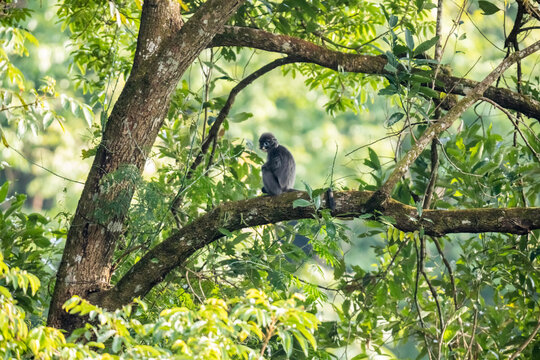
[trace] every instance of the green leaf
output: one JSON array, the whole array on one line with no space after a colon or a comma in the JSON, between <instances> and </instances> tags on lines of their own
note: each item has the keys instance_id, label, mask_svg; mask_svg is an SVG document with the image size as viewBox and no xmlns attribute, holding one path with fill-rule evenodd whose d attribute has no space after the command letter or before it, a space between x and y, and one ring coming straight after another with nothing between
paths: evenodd
<instances>
[{"instance_id":1,"label":"green leaf","mask_svg":"<svg viewBox=\"0 0 540 360\"><path fill-rule=\"evenodd\" d=\"M40 282L39 278L32 274L27 274L28 279L32 293L32 295L35 295L39 288L41 283Z\"/></svg>"},{"instance_id":2,"label":"green leaf","mask_svg":"<svg viewBox=\"0 0 540 360\"><path fill-rule=\"evenodd\" d=\"M304 183L304 186L311 200L312 197L313 199L313 191L309 184L305 183L307 182L302 182Z\"/></svg>"},{"instance_id":3,"label":"green leaf","mask_svg":"<svg viewBox=\"0 0 540 360\"><path fill-rule=\"evenodd\" d=\"M33 240L38 247L42 248L46 248L50 246L51 244L50 240L48 238L44 237L39 237Z\"/></svg>"},{"instance_id":4,"label":"green leaf","mask_svg":"<svg viewBox=\"0 0 540 360\"><path fill-rule=\"evenodd\" d=\"M479 0L481 1L477 2L479 3L479 7L483 10L484 13L482 14L487 15L491 15L501 10L498 7L492 3L488 1Z\"/></svg>"},{"instance_id":5,"label":"green leaf","mask_svg":"<svg viewBox=\"0 0 540 360\"><path fill-rule=\"evenodd\" d=\"M350 360L356 360L367 359L368 357L368 355L366 354L359 354L355 356Z\"/></svg>"},{"instance_id":6,"label":"green leaf","mask_svg":"<svg viewBox=\"0 0 540 360\"><path fill-rule=\"evenodd\" d=\"M416 56L425 52L435 45L437 42L439 38L439 36L435 36L435 37L423 42L417 46L414 50L414 56Z\"/></svg>"},{"instance_id":7,"label":"green leaf","mask_svg":"<svg viewBox=\"0 0 540 360\"><path fill-rule=\"evenodd\" d=\"M81 108L83 113L83 116L89 128L90 127L91 127L93 122L94 116L91 107L85 104L81 104Z\"/></svg>"},{"instance_id":8,"label":"green leaf","mask_svg":"<svg viewBox=\"0 0 540 360\"><path fill-rule=\"evenodd\" d=\"M377 170L381 169L381 165L377 154L371 147L368 147L369 157L373 168Z\"/></svg>"},{"instance_id":9,"label":"green leaf","mask_svg":"<svg viewBox=\"0 0 540 360\"><path fill-rule=\"evenodd\" d=\"M235 123L239 123L245 121L250 118L254 116L253 115L252 113L244 112L240 112L242 113L238 113L230 117L230 121L234 122Z\"/></svg>"},{"instance_id":10,"label":"green leaf","mask_svg":"<svg viewBox=\"0 0 540 360\"><path fill-rule=\"evenodd\" d=\"M327 222L326 225L326 231L329 237L333 239L335 238L336 234L336 228L335 224L331 222Z\"/></svg>"},{"instance_id":11,"label":"green leaf","mask_svg":"<svg viewBox=\"0 0 540 360\"><path fill-rule=\"evenodd\" d=\"M293 208L302 207L308 207L313 205L312 203L304 199L298 199L293 202Z\"/></svg>"},{"instance_id":12,"label":"green leaf","mask_svg":"<svg viewBox=\"0 0 540 360\"><path fill-rule=\"evenodd\" d=\"M112 336L116 334L116 330L112 330L112 329L100 334L97 338L97 342L102 343L104 342Z\"/></svg>"},{"instance_id":13,"label":"green leaf","mask_svg":"<svg viewBox=\"0 0 540 360\"><path fill-rule=\"evenodd\" d=\"M415 204L416 206L417 212L420 218L422 216L423 210L422 203L421 201L417 201Z\"/></svg>"},{"instance_id":14,"label":"green leaf","mask_svg":"<svg viewBox=\"0 0 540 360\"><path fill-rule=\"evenodd\" d=\"M303 326L299 326L298 329L302 334L309 342L313 348L314 349L316 350L317 348L317 342L314 336Z\"/></svg>"},{"instance_id":15,"label":"green leaf","mask_svg":"<svg viewBox=\"0 0 540 360\"><path fill-rule=\"evenodd\" d=\"M0 189L0 203L4 201L6 198L9 188L9 182L5 182Z\"/></svg>"},{"instance_id":16,"label":"green leaf","mask_svg":"<svg viewBox=\"0 0 540 360\"><path fill-rule=\"evenodd\" d=\"M53 114L51 112L47 112L43 117L42 124L43 122L43 128L45 129L49 127L51 125L54 120Z\"/></svg>"},{"instance_id":17,"label":"green leaf","mask_svg":"<svg viewBox=\"0 0 540 360\"><path fill-rule=\"evenodd\" d=\"M102 349L106 348L104 347L106 346L102 343L93 341L91 341L86 344L86 345L90 347L94 347Z\"/></svg>"},{"instance_id":18,"label":"green leaf","mask_svg":"<svg viewBox=\"0 0 540 360\"><path fill-rule=\"evenodd\" d=\"M389 63L387 63L384 67L383 69L388 72L394 74L398 73L398 72L397 68L396 68Z\"/></svg>"},{"instance_id":19,"label":"green leaf","mask_svg":"<svg viewBox=\"0 0 540 360\"><path fill-rule=\"evenodd\" d=\"M320 209L321 205L321 197L319 196L315 196L313 200L314 200L314 204L316 209Z\"/></svg>"},{"instance_id":20,"label":"green leaf","mask_svg":"<svg viewBox=\"0 0 540 360\"><path fill-rule=\"evenodd\" d=\"M432 79L426 76L415 74L414 74L410 77L410 81L414 83L424 84L429 83L431 83Z\"/></svg>"},{"instance_id":21,"label":"green leaf","mask_svg":"<svg viewBox=\"0 0 540 360\"><path fill-rule=\"evenodd\" d=\"M398 21L398 17L394 15L390 15L388 19L388 23L391 28L395 27L397 25Z\"/></svg>"},{"instance_id":22,"label":"green leaf","mask_svg":"<svg viewBox=\"0 0 540 360\"><path fill-rule=\"evenodd\" d=\"M288 332L279 330L281 331L278 331L279 336L281 339L282 345L286 353L288 358L291 356L293 348L293 343L291 335Z\"/></svg>"},{"instance_id":23,"label":"green leaf","mask_svg":"<svg viewBox=\"0 0 540 360\"><path fill-rule=\"evenodd\" d=\"M303 351L305 356L307 357L308 355L308 345L305 338L297 331L296 330L293 334Z\"/></svg>"},{"instance_id":24,"label":"green leaf","mask_svg":"<svg viewBox=\"0 0 540 360\"><path fill-rule=\"evenodd\" d=\"M121 350L122 346L122 340L123 338L117 335L117 336L114 337L112 344L112 348L113 352L117 353Z\"/></svg>"},{"instance_id":25,"label":"green leaf","mask_svg":"<svg viewBox=\"0 0 540 360\"><path fill-rule=\"evenodd\" d=\"M439 97L439 93L436 91L430 88L422 86L421 85L418 91L424 95L433 98L438 99Z\"/></svg>"},{"instance_id":26,"label":"green leaf","mask_svg":"<svg viewBox=\"0 0 540 360\"><path fill-rule=\"evenodd\" d=\"M390 126L391 126L401 120L405 115L406 114L399 112L395 112L397 113L392 114L388 120L387 125Z\"/></svg>"},{"instance_id":27,"label":"green leaf","mask_svg":"<svg viewBox=\"0 0 540 360\"><path fill-rule=\"evenodd\" d=\"M232 237L233 236L232 232L231 232L228 230L224 228L219 228L218 231L222 234L228 237Z\"/></svg>"},{"instance_id":28,"label":"green leaf","mask_svg":"<svg viewBox=\"0 0 540 360\"><path fill-rule=\"evenodd\" d=\"M409 50L412 51L413 51L414 47L414 40L412 34L408 28L406 28L405 31L405 38L406 44Z\"/></svg>"}]
</instances>

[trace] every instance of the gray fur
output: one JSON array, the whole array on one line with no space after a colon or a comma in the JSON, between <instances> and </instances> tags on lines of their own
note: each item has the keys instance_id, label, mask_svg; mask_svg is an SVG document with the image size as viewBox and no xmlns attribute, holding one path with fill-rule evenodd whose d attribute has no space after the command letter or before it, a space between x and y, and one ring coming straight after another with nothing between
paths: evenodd
<instances>
[{"instance_id":1,"label":"gray fur","mask_svg":"<svg viewBox=\"0 0 540 360\"><path fill-rule=\"evenodd\" d=\"M262 192L271 195L278 195L284 192L295 190L293 188L295 180L295 162L293 157L287 148L279 144L274 135L270 133L263 133L259 140L260 149L267 152L267 161L262 167L262 177L264 186Z\"/></svg>"}]
</instances>

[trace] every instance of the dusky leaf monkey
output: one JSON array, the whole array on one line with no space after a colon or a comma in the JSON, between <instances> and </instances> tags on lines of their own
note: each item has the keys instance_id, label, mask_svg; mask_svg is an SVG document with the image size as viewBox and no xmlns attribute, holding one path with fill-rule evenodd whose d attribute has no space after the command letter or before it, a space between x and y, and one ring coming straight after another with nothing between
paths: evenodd
<instances>
[{"instance_id":1,"label":"dusky leaf monkey","mask_svg":"<svg viewBox=\"0 0 540 360\"><path fill-rule=\"evenodd\" d=\"M270 133L263 133L259 139L259 145L260 149L267 153L267 161L262 167L262 175L263 185L262 192L271 195L278 195L284 192L294 191L295 174L296 166L293 156L287 148L279 144L275 136Z\"/></svg>"}]
</instances>

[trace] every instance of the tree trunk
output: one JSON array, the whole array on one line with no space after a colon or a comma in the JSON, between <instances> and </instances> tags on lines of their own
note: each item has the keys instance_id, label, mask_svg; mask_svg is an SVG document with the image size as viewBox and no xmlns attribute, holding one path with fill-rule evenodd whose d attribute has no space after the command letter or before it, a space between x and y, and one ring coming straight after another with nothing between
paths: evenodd
<instances>
[{"instance_id":1,"label":"tree trunk","mask_svg":"<svg viewBox=\"0 0 540 360\"><path fill-rule=\"evenodd\" d=\"M69 316L62 308L63 303L75 294L85 298L92 293L108 288L110 282L112 258L118 237L123 231L123 222L133 195L134 185L130 180L139 176L169 107L170 96L175 90L182 75L244 0L209 0L183 25L178 0L145 0L142 12L141 22L133 68L122 92L108 120L67 237L65 248L57 276L55 289L50 305L48 325L70 331L82 324L81 318Z\"/></svg>"}]
</instances>

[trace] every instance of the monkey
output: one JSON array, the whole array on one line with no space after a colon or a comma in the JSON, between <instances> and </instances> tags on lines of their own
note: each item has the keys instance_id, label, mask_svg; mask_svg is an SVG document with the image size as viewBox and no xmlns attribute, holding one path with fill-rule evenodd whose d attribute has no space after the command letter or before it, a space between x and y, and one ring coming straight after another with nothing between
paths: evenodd
<instances>
[{"instance_id":1,"label":"monkey","mask_svg":"<svg viewBox=\"0 0 540 360\"><path fill-rule=\"evenodd\" d=\"M271 195L278 195L284 192L294 191L293 187L295 180L295 170L296 166L293 156L287 148L279 144L274 135L270 133L264 133L260 136L259 143L260 149L267 153L267 161L262 167L262 175L263 185L262 192Z\"/></svg>"}]
</instances>

